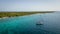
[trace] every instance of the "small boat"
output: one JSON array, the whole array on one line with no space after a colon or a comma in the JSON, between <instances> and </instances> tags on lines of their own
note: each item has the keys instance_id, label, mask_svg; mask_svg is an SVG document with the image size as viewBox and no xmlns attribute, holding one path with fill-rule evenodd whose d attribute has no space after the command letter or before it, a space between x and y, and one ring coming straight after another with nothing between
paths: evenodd
<instances>
[{"instance_id":1,"label":"small boat","mask_svg":"<svg viewBox=\"0 0 60 34\"><path fill-rule=\"evenodd\" d=\"M42 24L35 24L38 25L44 25Z\"/></svg>"},{"instance_id":2,"label":"small boat","mask_svg":"<svg viewBox=\"0 0 60 34\"><path fill-rule=\"evenodd\" d=\"M43 23L41 22L37 23L35 24L37 25L43 25Z\"/></svg>"}]
</instances>

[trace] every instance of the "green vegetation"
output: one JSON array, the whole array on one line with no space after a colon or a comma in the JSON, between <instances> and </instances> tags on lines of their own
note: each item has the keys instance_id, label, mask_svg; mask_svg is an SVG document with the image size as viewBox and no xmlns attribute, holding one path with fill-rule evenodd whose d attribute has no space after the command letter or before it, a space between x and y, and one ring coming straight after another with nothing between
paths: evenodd
<instances>
[{"instance_id":1,"label":"green vegetation","mask_svg":"<svg viewBox=\"0 0 60 34\"><path fill-rule=\"evenodd\" d=\"M11 17L20 16L27 15L39 13L52 13L50 12L0 12L0 18L5 17Z\"/></svg>"}]
</instances>

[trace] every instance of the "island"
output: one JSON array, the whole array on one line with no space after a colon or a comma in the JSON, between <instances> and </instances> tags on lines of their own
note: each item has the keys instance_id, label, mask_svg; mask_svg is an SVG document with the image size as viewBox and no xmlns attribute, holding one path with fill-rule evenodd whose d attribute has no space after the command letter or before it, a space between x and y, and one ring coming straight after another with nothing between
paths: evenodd
<instances>
[{"instance_id":1,"label":"island","mask_svg":"<svg viewBox=\"0 0 60 34\"><path fill-rule=\"evenodd\" d=\"M20 16L27 15L39 13L53 13L55 11L37 11L33 12L35 11L28 12L30 11L26 12L21 12L23 11L19 12L0 12L0 18L5 17L11 17Z\"/></svg>"}]
</instances>

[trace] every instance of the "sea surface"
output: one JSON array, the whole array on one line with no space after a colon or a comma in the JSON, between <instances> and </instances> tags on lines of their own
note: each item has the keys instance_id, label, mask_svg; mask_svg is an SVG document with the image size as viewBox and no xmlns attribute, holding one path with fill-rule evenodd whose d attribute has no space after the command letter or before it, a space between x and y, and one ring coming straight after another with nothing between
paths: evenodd
<instances>
[{"instance_id":1,"label":"sea surface","mask_svg":"<svg viewBox=\"0 0 60 34\"><path fill-rule=\"evenodd\" d=\"M53 12L55 13L50 13L38 14L28 15L16 17L4 18L0 19L0 34L60 34L60 13L58 12ZM38 24L43 24L41 25L36 25Z\"/></svg>"}]
</instances>

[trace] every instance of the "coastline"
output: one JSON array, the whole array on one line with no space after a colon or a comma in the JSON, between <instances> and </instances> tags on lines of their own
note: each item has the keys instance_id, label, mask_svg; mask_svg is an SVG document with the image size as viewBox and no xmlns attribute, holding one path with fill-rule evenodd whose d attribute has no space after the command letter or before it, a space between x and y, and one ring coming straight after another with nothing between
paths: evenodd
<instances>
[{"instance_id":1,"label":"coastline","mask_svg":"<svg viewBox=\"0 0 60 34\"><path fill-rule=\"evenodd\" d=\"M0 12L0 19L3 18L3 19L6 18L14 17L21 16L27 15L36 14L41 13L39 14L43 13L41 14L50 13L54 13L52 11L50 12Z\"/></svg>"},{"instance_id":2,"label":"coastline","mask_svg":"<svg viewBox=\"0 0 60 34\"><path fill-rule=\"evenodd\" d=\"M0 19L10 18L8 17L3 17L1 18Z\"/></svg>"}]
</instances>

